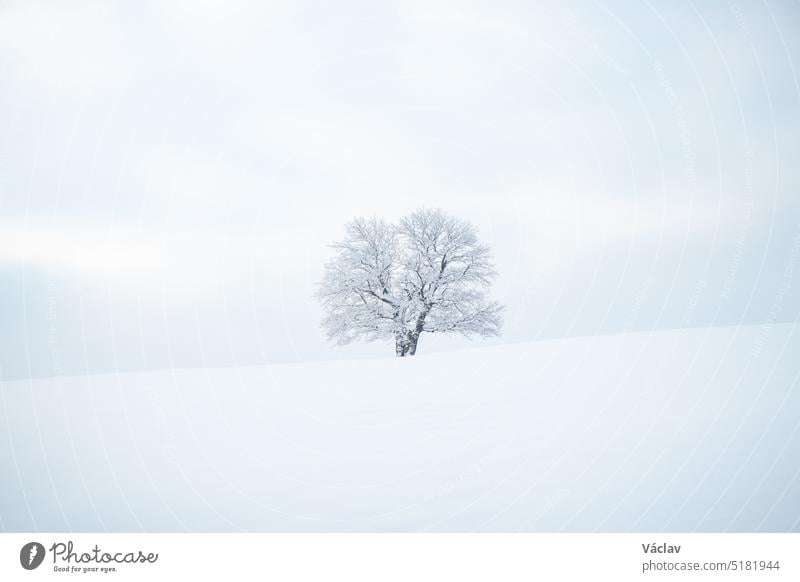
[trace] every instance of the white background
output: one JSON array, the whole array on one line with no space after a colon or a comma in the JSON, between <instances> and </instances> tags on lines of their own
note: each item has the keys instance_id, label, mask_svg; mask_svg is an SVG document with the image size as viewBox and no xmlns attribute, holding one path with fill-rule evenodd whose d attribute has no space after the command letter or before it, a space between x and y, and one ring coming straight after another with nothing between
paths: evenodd
<instances>
[{"instance_id":1,"label":"white background","mask_svg":"<svg viewBox=\"0 0 800 582\"><path fill-rule=\"evenodd\" d=\"M797 562L800 551L800 536L793 534L651 534L606 534L592 535L570 534L186 534L182 535L69 534L0 535L0 578L7 581L59 579L84 580L163 580L198 579L202 580L361 581L382 580L404 582L411 580L518 581L547 580L552 582L586 580L625 582L635 580L706 581L718 580L795 581L800 573ZM159 552L157 564L121 565L117 573L55 574L50 554L36 571L24 571L19 564L19 551L24 543L36 540L48 549L53 542L73 540L76 550L98 546L107 551ZM733 572L642 574L642 561L695 561L780 560L780 570ZM680 554L643 554L642 543L681 545Z\"/></svg>"}]
</instances>

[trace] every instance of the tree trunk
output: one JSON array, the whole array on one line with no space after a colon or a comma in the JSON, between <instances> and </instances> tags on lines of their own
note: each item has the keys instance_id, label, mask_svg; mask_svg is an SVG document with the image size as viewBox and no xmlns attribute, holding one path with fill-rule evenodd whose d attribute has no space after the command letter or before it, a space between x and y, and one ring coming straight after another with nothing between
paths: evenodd
<instances>
[{"instance_id":1,"label":"tree trunk","mask_svg":"<svg viewBox=\"0 0 800 582\"><path fill-rule=\"evenodd\" d=\"M396 337L396 357L406 357L409 353L410 346L410 342L409 338L407 334L398 334Z\"/></svg>"},{"instance_id":2,"label":"tree trunk","mask_svg":"<svg viewBox=\"0 0 800 582\"><path fill-rule=\"evenodd\" d=\"M415 355L419 338L419 334L412 331L396 335L396 341L395 348L397 357L406 357Z\"/></svg>"},{"instance_id":3,"label":"tree trunk","mask_svg":"<svg viewBox=\"0 0 800 582\"><path fill-rule=\"evenodd\" d=\"M417 348L419 339L424 328L425 320L431 308L430 306L426 306L417 318L414 329L408 332L408 355L412 356L415 355Z\"/></svg>"},{"instance_id":4,"label":"tree trunk","mask_svg":"<svg viewBox=\"0 0 800 582\"><path fill-rule=\"evenodd\" d=\"M420 335L415 333L410 335L409 342L408 355L411 356L415 355Z\"/></svg>"}]
</instances>

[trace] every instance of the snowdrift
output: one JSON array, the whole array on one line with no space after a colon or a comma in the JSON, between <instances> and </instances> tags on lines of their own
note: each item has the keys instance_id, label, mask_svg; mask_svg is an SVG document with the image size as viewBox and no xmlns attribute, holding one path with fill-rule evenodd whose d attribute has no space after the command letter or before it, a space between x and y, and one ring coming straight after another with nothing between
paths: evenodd
<instances>
[{"instance_id":1,"label":"snowdrift","mask_svg":"<svg viewBox=\"0 0 800 582\"><path fill-rule=\"evenodd\" d=\"M797 531L800 517L800 335L795 324L637 333L539 342L387 359L53 378L2 384L0 443L0 527L7 531L658 531Z\"/></svg>"}]
</instances>

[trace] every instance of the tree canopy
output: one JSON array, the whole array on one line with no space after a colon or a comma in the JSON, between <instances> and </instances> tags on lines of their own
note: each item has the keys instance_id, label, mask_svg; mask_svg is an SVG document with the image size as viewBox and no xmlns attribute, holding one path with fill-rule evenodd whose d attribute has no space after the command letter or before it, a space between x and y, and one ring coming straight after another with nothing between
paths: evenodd
<instances>
[{"instance_id":1,"label":"tree canopy","mask_svg":"<svg viewBox=\"0 0 800 582\"><path fill-rule=\"evenodd\" d=\"M340 344L346 344L358 339L368 341L394 339L397 356L415 355L421 333L459 333L467 337L500 335L502 306L488 298L488 290L496 275L489 248L479 242L475 226L435 209L421 209L393 224L377 218L356 218L347 225L345 239L332 245L337 253L327 266L317 294L325 310L322 324L329 338Z\"/></svg>"}]
</instances>

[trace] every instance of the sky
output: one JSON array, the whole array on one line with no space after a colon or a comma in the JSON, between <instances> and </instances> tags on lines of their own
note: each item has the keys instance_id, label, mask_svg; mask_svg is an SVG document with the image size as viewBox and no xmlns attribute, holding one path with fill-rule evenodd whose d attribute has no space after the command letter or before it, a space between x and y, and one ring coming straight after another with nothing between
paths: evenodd
<instances>
[{"instance_id":1,"label":"sky","mask_svg":"<svg viewBox=\"0 0 800 582\"><path fill-rule=\"evenodd\" d=\"M46 2L10 0L0 7L0 379L391 356L394 347L379 343L332 347L320 328L315 286L346 221L357 215L396 219L420 207L436 207L473 223L493 250L499 276L491 293L506 306L504 334L491 340L425 336L419 351L434 352L485 344L687 327L788 322L800 320L800 166L800 82L798 76L800 5L791 1L667 2L364 1Z\"/></svg>"}]
</instances>

